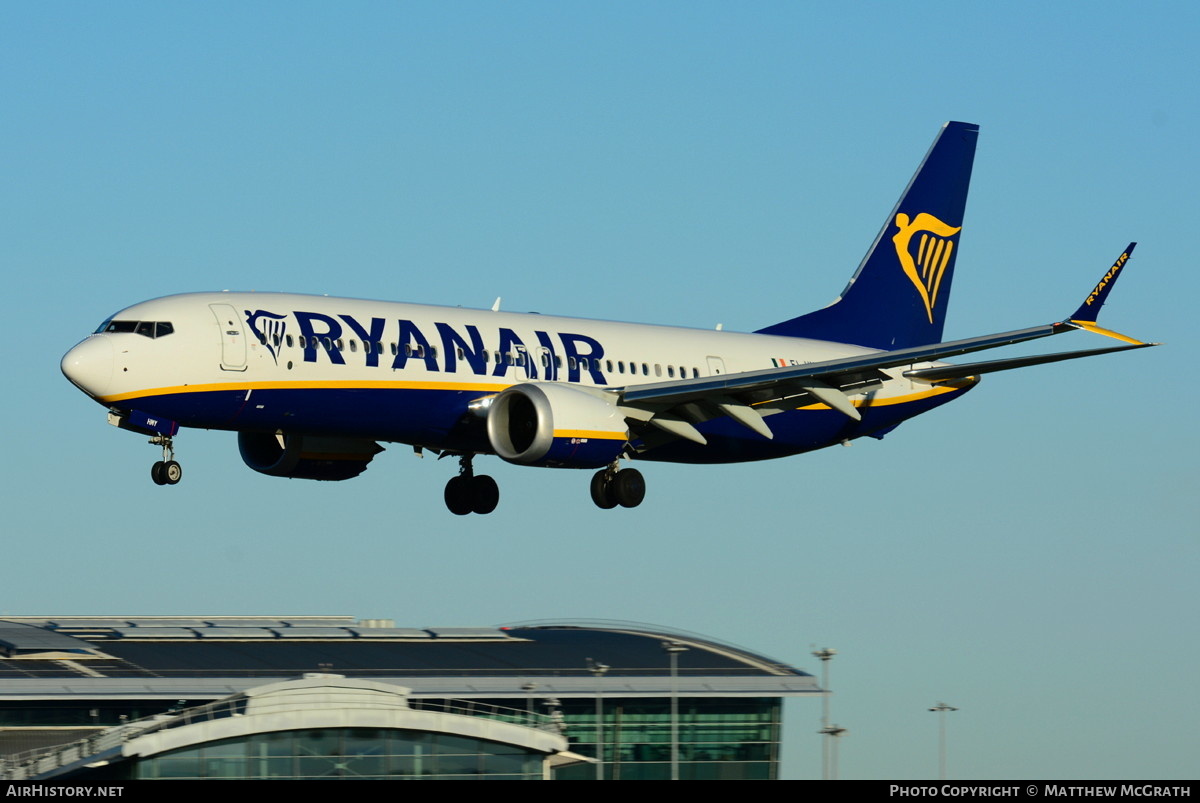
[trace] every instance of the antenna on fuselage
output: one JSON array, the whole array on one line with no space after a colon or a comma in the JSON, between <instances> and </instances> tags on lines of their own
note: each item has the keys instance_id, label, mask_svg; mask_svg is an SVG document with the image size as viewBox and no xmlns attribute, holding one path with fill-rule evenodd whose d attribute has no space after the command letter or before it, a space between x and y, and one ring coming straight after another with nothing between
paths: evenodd
<instances>
[{"instance_id":1,"label":"antenna on fuselage","mask_svg":"<svg viewBox=\"0 0 1200 803\"><path fill-rule=\"evenodd\" d=\"M502 298L498 296L495 301L491 307L491 311L496 312L500 311L501 302Z\"/></svg>"}]
</instances>

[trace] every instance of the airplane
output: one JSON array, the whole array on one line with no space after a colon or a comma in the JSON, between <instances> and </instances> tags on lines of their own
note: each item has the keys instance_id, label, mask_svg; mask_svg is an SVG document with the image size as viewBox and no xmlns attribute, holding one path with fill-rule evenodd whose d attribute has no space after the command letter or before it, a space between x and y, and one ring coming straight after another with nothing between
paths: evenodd
<instances>
[{"instance_id":1,"label":"airplane","mask_svg":"<svg viewBox=\"0 0 1200 803\"><path fill-rule=\"evenodd\" d=\"M942 337L978 132L978 125L949 121L942 128L842 294L830 306L748 333L578 319L490 309L473 309L282 293L216 292L173 295L136 304L115 313L61 359L61 370L72 383L107 409L109 423L145 436L163 450L150 475L158 485L175 485L182 476L173 441L183 427L235 431L245 465L274 477L335 481L358 477L387 442L458 459L459 470L445 485L444 504L455 515L491 513L500 501L496 480L474 472L474 457L491 454L516 465L597 470L589 483L592 500L599 508L636 507L645 498L645 479L630 463L646 461L713 464L785 457L867 437L881 439L901 423L958 398L976 385L981 374L1156 345L1098 327L1097 316L1135 247L1128 245L1074 313L1064 320L1009 332L944 342ZM944 359L1077 330L1110 336L1124 345L954 365Z\"/></svg>"}]
</instances>

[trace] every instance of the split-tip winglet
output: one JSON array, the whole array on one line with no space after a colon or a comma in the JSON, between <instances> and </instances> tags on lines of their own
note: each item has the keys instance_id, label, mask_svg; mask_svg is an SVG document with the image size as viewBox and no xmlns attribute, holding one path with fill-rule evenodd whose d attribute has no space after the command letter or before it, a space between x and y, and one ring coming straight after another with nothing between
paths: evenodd
<instances>
[{"instance_id":1,"label":"split-tip winglet","mask_svg":"<svg viewBox=\"0 0 1200 803\"><path fill-rule=\"evenodd\" d=\"M1122 269L1129 259L1137 243L1132 241L1108 269L1080 306L1062 325L1069 326L1103 335L1136 345L1160 345L1156 343L1148 343L1097 325L1098 314L1112 289Z\"/></svg>"}]
</instances>

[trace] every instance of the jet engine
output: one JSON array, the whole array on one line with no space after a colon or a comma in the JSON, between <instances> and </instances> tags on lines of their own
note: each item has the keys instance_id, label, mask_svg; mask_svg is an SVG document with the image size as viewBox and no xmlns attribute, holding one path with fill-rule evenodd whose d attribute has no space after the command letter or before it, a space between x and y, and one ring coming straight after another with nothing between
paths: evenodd
<instances>
[{"instance_id":1,"label":"jet engine","mask_svg":"<svg viewBox=\"0 0 1200 803\"><path fill-rule=\"evenodd\" d=\"M630 437L624 418L616 408L615 401L582 389L559 384L539 383L524 383L507 388L493 398L487 413L487 434L492 448L504 460L517 464L569 468L592 468L606 466L622 454Z\"/></svg>"},{"instance_id":2,"label":"jet engine","mask_svg":"<svg viewBox=\"0 0 1200 803\"><path fill-rule=\"evenodd\" d=\"M383 449L375 441L292 434L277 434L242 432L238 436L239 449L244 463L256 471L271 476L332 481L350 479L364 472L372 458Z\"/></svg>"}]
</instances>

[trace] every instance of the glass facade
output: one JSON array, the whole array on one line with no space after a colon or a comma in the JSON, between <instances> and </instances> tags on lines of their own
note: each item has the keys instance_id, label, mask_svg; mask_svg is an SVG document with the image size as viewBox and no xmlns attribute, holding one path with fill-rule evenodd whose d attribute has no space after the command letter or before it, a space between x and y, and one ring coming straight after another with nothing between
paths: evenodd
<instances>
[{"instance_id":1,"label":"glass facade","mask_svg":"<svg viewBox=\"0 0 1200 803\"><path fill-rule=\"evenodd\" d=\"M507 745L427 732L367 729L344 729L276 732L210 743L104 768L86 771L78 777L176 778L431 779L541 779L542 756ZM744 780L777 778L781 727L781 698L681 697L678 701L678 760L681 780ZM604 696L602 702L603 774L609 780L669 779L671 775L672 741L670 698L625 698ZM558 705L571 751L591 757L596 755L596 697L561 699ZM154 702L107 703L105 709L83 707L87 721L111 720L121 713L155 708ZM591 780L597 776L593 763L554 769L555 780ZM78 703L74 712L67 706L53 705L39 710L33 720L79 720ZM509 721L514 719L487 711L491 705L511 712L512 699L476 700L475 715ZM451 711L450 701L426 698L410 701L418 710ZM531 697L526 702L526 710L547 713L543 698ZM27 707L23 717L10 712L9 719L26 720L31 712ZM174 707L161 703L161 711Z\"/></svg>"},{"instance_id":2,"label":"glass facade","mask_svg":"<svg viewBox=\"0 0 1200 803\"><path fill-rule=\"evenodd\" d=\"M542 780L543 755L516 746L440 733L387 729L346 728L269 732L211 742L117 765L125 777L136 779L287 779Z\"/></svg>"},{"instance_id":3,"label":"glass facade","mask_svg":"<svg viewBox=\"0 0 1200 803\"><path fill-rule=\"evenodd\" d=\"M781 706L779 698L682 698L678 700L678 747L679 777L684 780L753 779L776 779L778 772ZM642 699L602 698L603 773L606 780L670 779L671 775L672 747L671 705L668 698ZM589 756L596 756L596 699L570 699L561 703L572 751ZM560 768L553 773L557 780L595 779L596 767L592 764Z\"/></svg>"}]
</instances>

